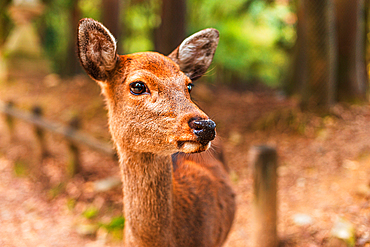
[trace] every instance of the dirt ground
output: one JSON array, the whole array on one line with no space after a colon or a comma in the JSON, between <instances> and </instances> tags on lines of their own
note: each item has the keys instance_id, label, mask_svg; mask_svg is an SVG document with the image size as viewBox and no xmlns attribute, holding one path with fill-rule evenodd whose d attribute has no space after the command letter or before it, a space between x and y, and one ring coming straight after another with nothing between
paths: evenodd
<instances>
[{"instance_id":1,"label":"dirt ground","mask_svg":"<svg viewBox=\"0 0 370 247\"><path fill-rule=\"evenodd\" d=\"M330 246L333 226L339 218L351 223L355 230L356 246L370 246L370 105L336 105L329 116L301 112L295 100L287 98L277 91L258 88L251 90L234 90L222 85L215 86L198 83L193 90L194 99L200 106L217 124L218 135L222 138L227 162L232 170L230 175L237 195L238 210L234 224L225 246L230 247L248 246L251 233L252 179L247 153L252 145L268 145L276 148L279 157L278 178L278 235L282 246ZM13 132L8 129L4 115L0 118L0 246L121 246L119 233L100 227L96 234L96 227L109 223L111 219L121 214L122 207L120 187L104 192L97 192L92 189L94 181L108 177L119 177L119 171L115 160L81 146L81 160L83 171L76 178L68 179L66 171L68 161L67 142L59 136L46 133L49 156L42 160L33 131L33 127L20 121L15 121ZM97 85L86 77L80 76L70 80L60 80L53 75L41 80L19 79L0 84L0 100L12 100L19 108L29 110L36 104L42 107L45 118L67 124L72 117L77 116L81 119L82 130L103 141L110 142L103 100ZM295 217L302 214L309 218L308 222L299 224ZM92 207L95 213L91 217L86 214Z\"/></svg>"}]
</instances>

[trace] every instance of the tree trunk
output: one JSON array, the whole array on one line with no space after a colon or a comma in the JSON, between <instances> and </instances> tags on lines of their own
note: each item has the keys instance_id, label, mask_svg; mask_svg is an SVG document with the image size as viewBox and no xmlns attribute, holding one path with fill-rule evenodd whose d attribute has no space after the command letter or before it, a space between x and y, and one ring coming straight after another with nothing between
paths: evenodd
<instances>
[{"instance_id":1,"label":"tree trunk","mask_svg":"<svg viewBox=\"0 0 370 247\"><path fill-rule=\"evenodd\" d=\"M69 11L70 15L69 17L70 19L70 23L69 27L70 32L67 52L65 64L65 71L64 69L63 75L69 76L73 76L77 74L82 72L82 70L76 54L76 46L77 34L76 29L81 16L80 10L78 6L78 0L72 0L71 3Z\"/></svg>"},{"instance_id":2,"label":"tree trunk","mask_svg":"<svg viewBox=\"0 0 370 247\"><path fill-rule=\"evenodd\" d=\"M367 66L370 62L370 37L368 34L370 31L370 0L365 0L365 33L366 35L364 36L365 40L365 61L366 69L367 67ZM366 74L368 79L369 78L368 71Z\"/></svg>"},{"instance_id":3,"label":"tree trunk","mask_svg":"<svg viewBox=\"0 0 370 247\"><path fill-rule=\"evenodd\" d=\"M186 0L162 0L162 4L161 23L159 27L154 31L155 50L166 55L176 48L186 36L185 24L186 10Z\"/></svg>"},{"instance_id":4,"label":"tree trunk","mask_svg":"<svg viewBox=\"0 0 370 247\"><path fill-rule=\"evenodd\" d=\"M364 35L365 41L365 51L366 49L365 64L366 68L367 68L369 68L366 66L370 64L370 36L368 35L370 32L370 0L365 0L365 37ZM369 78L368 69L367 69L366 74L367 78Z\"/></svg>"},{"instance_id":5,"label":"tree trunk","mask_svg":"<svg viewBox=\"0 0 370 247\"><path fill-rule=\"evenodd\" d=\"M287 86L288 94L297 93L301 95L303 106L318 106L327 108L337 101L348 101L353 102L366 100L366 95L368 87L368 80L366 70L365 48L366 38L366 29L364 25L365 19L365 0L300 0L303 2L298 9L297 42L297 51L292 66L294 71Z\"/></svg>"},{"instance_id":6,"label":"tree trunk","mask_svg":"<svg viewBox=\"0 0 370 247\"><path fill-rule=\"evenodd\" d=\"M120 11L120 0L103 0L102 3L102 22L110 31L117 40L121 39L120 38L121 32ZM120 53L122 52L120 48L123 46L118 46L119 50L118 52Z\"/></svg>"},{"instance_id":7,"label":"tree trunk","mask_svg":"<svg viewBox=\"0 0 370 247\"><path fill-rule=\"evenodd\" d=\"M364 37L365 33L364 18L365 5L364 0L336 0L338 31L338 84L338 100L343 101L349 101L351 102L360 100L361 101L366 100L366 94L368 86L366 73Z\"/></svg>"},{"instance_id":8,"label":"tree trunk","mask_svg":"<svg viewBox=\"0 0 370 247\"><path fill-rule=\"evenodd\" d=\"M306 16L303 5L303 0L298 0L300 1L296 1L297 17L297 39L295 45L293 49L291 68L287 76L287 79L285 85L285 89L288 94L291 95L297 94L302 95L303 98L308 97L304 95L307 93L307 85L308 81L307 79L308 75L307 64L307 34L305 25L306 23Z\"/></svg>"},{"instance_id":9,"label":"tree trunk","mask_svg":"<svg viewBox=\"0 0 370 247\"><path fill-rule=\"evenodd\" d=\"M327 109L334 104L335 100L336 63L336 37L334 17L334 8L332 0L304 0L304 7L306 11L307 47L308 84L308 94L303 96L303 104L308 107L314 107L319 106Z\"/></svg>"}]
</instances>

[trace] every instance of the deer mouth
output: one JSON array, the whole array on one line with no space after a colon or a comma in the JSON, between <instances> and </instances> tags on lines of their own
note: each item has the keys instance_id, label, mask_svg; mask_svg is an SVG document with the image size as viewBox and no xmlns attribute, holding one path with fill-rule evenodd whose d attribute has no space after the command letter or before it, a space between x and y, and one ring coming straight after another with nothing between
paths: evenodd
<instances>
[{"instance_id":1,"label":"deer mouth","mask_svg":"<svg viewBox=\"0 0 370 247\"><path fill-rule=\"evenodd\" d=\"M177 141L177 146L179 150L180 151L186 153L197 153L205 151L211 146L211 142L205 143L201 143L197 141Z\"/></svg>"}]
</instances>

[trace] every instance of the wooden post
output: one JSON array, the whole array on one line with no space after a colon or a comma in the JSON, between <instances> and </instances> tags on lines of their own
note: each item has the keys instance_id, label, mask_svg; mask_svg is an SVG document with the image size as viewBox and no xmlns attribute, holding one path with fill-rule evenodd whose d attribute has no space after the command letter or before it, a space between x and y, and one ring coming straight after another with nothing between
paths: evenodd
<instances>
[{"instance_id":1,"label":"wooden post","mask_svg":"<svg viewBox=\"0 0 370 247\"><path fill-rule=\"evenodd\" d=\"M72 177L78 173L81 172L81 167L79 154L79 150L75 142L71 141L69 141L68 146L69 157L67 169L67 174L68 172L69 177ZM70 129L70 134L72 134L77 131L80 127L80 120L77 118L79 117L75 117L70 121L69 125Z\"/></svg>"},{"instance_id":2,"label":"wooden post","mask_svg":"<svg viewBox=\"0 0 370 247\"><path fill-rule=\"evenodd\" d=\"M35 130L35 134L40 148L41 150L41 160L42 160L48 156L48 153L45 140L45 134L44 129L36 125L34 125ZM39 119L42 117L43 113L42 108L39 106L35 106L32 108L32 112L35 118Z\"/></svg>"},{"instance_id":3,"label":"wooden post","mask_svg":"<svg viewBox=\"0 0 370 247\"><path fill-rule=\"evenodd\" d=\"M276 223L277 221L277 211L276 207L277 203L277 172L276 174L277 166L277 157L276 150L267 146L253 146L249 154L253 173L254 183L253 214L252 228L253 232L251 239L252 247L277 247L278 243Z\"/></svg>"},{"instance_id":4,"label":"wooden post","mask_svg":"<svg viewBox=\"0 0 370 247\"><path fill-rule=\"evenodd\" d=\"M6 114L6 122L8 129L10 137L10 140L13 140L14 132L14 119L11 114ZM14 107L14 102L10 101L6 103L6 108L10 109Z\"/></svg>"}]
</instances>

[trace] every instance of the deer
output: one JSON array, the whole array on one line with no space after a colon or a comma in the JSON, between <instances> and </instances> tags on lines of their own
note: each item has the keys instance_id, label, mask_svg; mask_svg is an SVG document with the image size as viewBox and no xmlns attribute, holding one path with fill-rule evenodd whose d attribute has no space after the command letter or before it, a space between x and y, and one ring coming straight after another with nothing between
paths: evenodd
<instances>
[{"instance_id":1,"label":"deer","mask_svg":"<svg viewBox=\"0 0 370 247\"><path fill-rule=\"evenodd\" d=\"M216 125L192 100L190 95L194 81L203 75L211 64L219 39L219 32L212 28L202 30L185 39L173 52L166 56L156 52L142 52L125 55L118 55L116 41L108 29L101 23L89 18L80 19L77 32L77 51L80 62L87 74L100 85L108 111L108 126L119 158L120 172L122 180L123 200L123 210L125 219L124 236L124 246L147 247L219 247L224 243L232 225L236 209L235 197L228 174L228 167L224 161L220 142L216 136Z\"/></svg>"}]
</instances>

